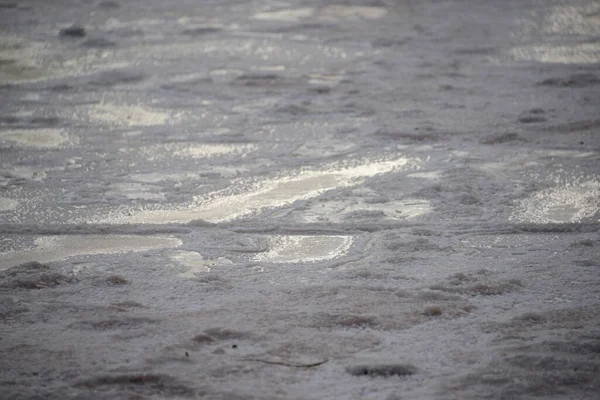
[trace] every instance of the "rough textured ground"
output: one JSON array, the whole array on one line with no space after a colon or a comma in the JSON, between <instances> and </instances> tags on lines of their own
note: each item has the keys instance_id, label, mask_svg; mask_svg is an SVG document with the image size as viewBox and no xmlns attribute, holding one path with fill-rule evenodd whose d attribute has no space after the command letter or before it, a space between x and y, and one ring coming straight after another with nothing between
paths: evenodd
<instances>
[{"instance_id":1,"label":"rough textured ground","mask_svg":"<svg viewBox=\"0 0 600 400\"><path fill-rule=\"evenodd\" d=\"M597 399L600 388L600 6L597 1L427 1L405 0L347 1L141 1L0 1L0 397L8 399L552 399Z\"/></svg>"}]
</instances>

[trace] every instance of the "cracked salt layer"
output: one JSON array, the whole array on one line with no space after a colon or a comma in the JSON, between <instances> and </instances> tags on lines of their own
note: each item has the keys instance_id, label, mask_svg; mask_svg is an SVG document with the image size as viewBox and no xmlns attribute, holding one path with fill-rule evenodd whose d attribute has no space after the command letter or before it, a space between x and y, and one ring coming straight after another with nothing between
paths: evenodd
<instances>
[{"instance_id":1,"label":"cracked salt layer","mask_svg":"<svg viewBox=\"0 0 600 400\"><path fill-rule=\"evenodd\" d=\"M42 262L47 262L65 259L73 256L122 253L131 252L141 252L165 248L173 248L178 247L183 243L180 239L162 236L107 235L64 235L62 236L50 236L42 237L35 239L35 248L10 252L0 253L0 269L4 269L24 263L33 261Z\"/></svg>"},{"instance_id":2,"label":"cracked salt layer","mask_svg":"<svg viewBox=\"0 0 600 400\"><path fill-rule=\"evenodd\" d=\"M512 48L509 52L511 56L517 60L524 61L536 61L544 63L575 64L591 64L600 62L600 43L584 43L572 45L552 45L548 44L528 46L520 46Z\"/></svg>"},{"instance_id":3,"label":"cracked salt layer","mask_svg":"<svg viewBox=\"0 0 600 400\"><path fill-rule=\"evenodd\" d=\"M360 212L367 212L370 218L372 218L372 213L379 213L384 217L390 219L411 219L432 212L432 207L430 202L426 200L414 199L407 199L398 201L391 201L383 203L368 204L363 202L353 204L347 201L334 201L322 202L313 204L310 208L301 214L300 218L305 222L313 223L316 222L331 222L338 223L350 218L360 218Z\"/></svg>"},{"instance_id":4,"label":"cracked salt layer","mask_svg":"<svg viewBox=\"0 0 600 400\"><path fill-rule=\"evenodd\" d=\"M531 197L521 201L516 209L511 216L510 220L521 222L544 223L575 223L580 222L585 219L592 218L600 212L600 182L591 180L577 184L570 184L559 187L543 190L532 195Z\"/></svg>"},{"instance_id":5,"label":"cracked salt layer","mask_svg":"<svg viewBox=\"0 0 600 400\"><path fill-rule=\"evenodd\" d=\"M181 265L189 268L188 270L182 273L178 274L180 277L193 278L198 274L210 272L212 267L232 264L232 262L228 259L221 257L214 259L204 259L199 253L191 251L176 251L170 257L171 259Z\"/></svg>"},{"instance_id":6,"label":"cracked salt layer","mask_svg":"<svg viewBox=\"0 0 600 400\"><path fill-rule=\"evenodd\" d=\"M0 131L0 142L10 142L20 146L48 149L53 148L58 148L68 144L74 144L78 141L69 137L66 132L60 129L24 129L20 130L16 130Z\"/></svg>"},{"instance_id":7,"label":"cracked salt layer","mask_svg":"<svg viewBox=\"0 0 600 400\"><path fill-rule=\"evenodd\" d=\"M96 222L115 224L124 223L186 223L199 219L211 222L222 222L257 213L264 209L286 206L298 200L314 198L330 190L358 185L366 178L418 165L419 160L402 157L393 160L373 162L346 168L340 167L321 170L308 170L302 171L296 175L263 181L257 185L258 187L240 194L225 195L221 192L214 194L214 200L198 199L188 206L140 211L132 211L126 215L121 214L102 219Z\"/></svg>"},{"instance_id":8,"label":"cracked salt layer","mask_svg":"<svg viewBox=\"0 0 600 400\"><path fill-rule=\"evenodd\" d=\"M307 236L275 236L270 238L270 249L266 252L256 255L253 259L257 261L276 263L294 263L324 261L333 259L342 256L347 253L351 246L353 241L353 236L332 236L311 235Z\"/></svg>"}]
</instances>

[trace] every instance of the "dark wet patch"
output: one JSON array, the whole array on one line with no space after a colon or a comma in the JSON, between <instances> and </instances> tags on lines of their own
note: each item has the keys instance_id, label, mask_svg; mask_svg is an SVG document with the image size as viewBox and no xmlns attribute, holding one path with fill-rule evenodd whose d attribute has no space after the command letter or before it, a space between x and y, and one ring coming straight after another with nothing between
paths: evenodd
<instances>
[{"instance_id":1,"label":"dark wet patch","mask_svg":"<svg viewBox=\"0 0 600 400\"><path fill-rule=\"evenodd\" d=\"M570 133L599 129L600 127L600 119L594 119L592 120L586 120L570 122L546 127L545 130L567 134Z\"/></svg>"},{"instance_id":2,"label":"dark wet patch","mask_svg":"<svg viewBox=\"0 0 600 400\"><path fill-rule=\"evenodd\" d=\"M378 219L383 218L387 215L382 211L376 210L360 210L351 212L345 214L343 218L345 221L364 220Z\"/></svg>"},{"instance_id":3,"label":"dark wet patch","mask_svg":"<svg viewBox=\"0 0 600 400\"><path fill-rule=\"evenodd\" d=\"M459 55L485 55L494 54L496 50L494 48L488 47L468 47L470 48L465 48L454 50L453 53Z\"/></svg>"},{"instance_id":4,"label":"dark wet patch","mask_svg":"<svg viewBox=\"0 0 600 400\"><path fill-rule=\"evenodd\" d=\"M122 329L133 329L142 327L151 324L157 323L158 321L150 318L138 317L127 317L123 318L117 318L93 321L79 321L68 326L73 329L92 330L104 331Z\"/></svg>"},{"instance_id":5,"label":"dark wet patch","mask_svg":"<svg viewBox=\"0 0 600 400\"><path fill-rule=\"evenodd\" d=\"M283 81L283 77L279 75L270 73L247 73L238 77L234 82L245 86L254 87L265 86L269 86L281 83Z\"/></svg>"},{"instance_id":6,"label":"dark wet patch","mask_svg":"<svg viewBox=\"0 0 600 400\"><path fill-rule=\"evenodd\" d=\"M146 77L144 73L138 70L124 69L117 69L115 70L106 71L90 78L88 83L93 86L108 87L125 84L134 84L143 81Z\"/></svg>"},{"instance_id":7,"label":"dark wet patch","mask_svg":"<svg viewBox=\"0 0 600 400\"><path fill-rule=\"evenodd\" d=\"M117 275L112 275L106 278L106 282L110 285L124 285L129 283L129 281L121 276Z\"/></svg>"},{"instance_id":8,"label":"dark wet patch","mask_svg":"<svg viewBox=\"0 0 600 400\"><path fill-rule=\"evenodd\" d=\"M417 294L417 298L427 301L452 301L461 300L461 296L447 294L445 293L441 293L437 291L422 291Z\"/></svg>"},{"instance_id":9,"label":"dark wet patch","mask_svg":"<svg viewBox=\"0 0 600 400\"><path fill-rule=\"evenodd\" d=\"M547 398L559 394L565 398L594 398L600 389L600 364L598 357L600 350L600 342L576 337L567 341L551 341L501 349L499 354L503 357L477 372L471 373L445 389L461 394L461 398Z\"/></svg>"},{"instance_id":10,"label":"dark wet patch","mask_svg":"<svg viewBox=\"0 0 600 400\"><path fill-rule=\"evenodd\" d=\"M211 328L204 331L204 334L215 340L219 340L246 339L251 336L248 332L237 331L220 327L215 328Z\"/></svg>"},{"instance_id":11,"label":"dark wet patch","mask_svg":"<svg viewBox=\"0 0 600 400\"><path fill-rule=\"evenodd\" d=\"M144 395L178 396L189 397L196 395L196 391L172 376L164 374L134 374L112 375L106 375L86 380L80 381L74 385L78 388L84 388L104 390L117 388L130 392L129 398L136 398L131 396Z\"/></svg>"},{"instance_id":12,"label":"dark wet patch","mask_svg":"<svg viewBox=\"0 0 600 400\"><path fill-rule=\"evenodd\" d=\"M316 94L320 95L329 94L332 90L332 88L328 86L324 86L317 85L309 87L308 92L312 94Z\"/></svg>"},{"instance_id":13,"label":"dark wet patch","mask_svg":"<svg viewBox=\"0 0 600 400\"><path fill-rule=\"evenodd\" d=\"M418 370L415 366L408 364L362 364L360 365L350 366L345 369L350 375L357 376L382 377L404 376L408 376L416 374Z\"/></svg>"},{"instance_id":14,"label":"dark wet patch","mask_svg":"<svg viewBox=\"0 0 600 400\"><path fill-rule=\"evenodd\" d=\"M442 308L439 306L428 306L428 308L427 306L423 312L423 315L430 317L442 316Z\"/></svg>"},{"instance_id":15,"label":"dark wet patch","mask_svg":"<svg viewBox=\"0 0 600 400\"><path fill-rule=\"evenodd\" d=\"M118 44L117 43L108 39L104 38L90 38L81 43L81 46L88 48L109 48L114 47Z\"/></svg>"},{"instance_id":16,"label":"dark wet patch","mask_svg":"<svg viewBox=\"0 0 600 400\"><path fill-rule=\"evenodd\" d=\"M373 135L377 137L382 138L393 140L403 140L407 141L412 142L433 141L438 139L437 135L430 133L410 133L392 130L385 129L381 129L376 131Z\"/></svg>"},{"instance_id":17,"label":"dark wet patch","mask_svg":"<svg viewBox=\"0 0 600 400\"><path fill-rule=\"evenodd\" d=\"M600 266L600 258L596 259L584 259L576 260L574 261L575 265L583 267L593 267Z\"/></svg>"},{"instance_id":18,"label":"dark wet patch","mask_svg":"<svg viewBox=\"0 0 600 400\"><path fill-rule=\"evenodd\" d=\"M526 115L519 117L518 121L521 123L526 124L539 123L546 122L548 118L538 116Z\"/></svg>"},{"instance_id":19,"label":"dark wet patch","mask_svg":"<svg viewBox=\"0 0 600 400\"><path fill-rule=\"evenodd\" d=\"M206 35L218 33L222 31L220 28L212 27L195 27L197 28L192 28L186 29L182 31L182 34L194 37Z\"/></svg>"},{"instance_id":20,"label":"dark wet patch","mask_svg":"<svg viewBox=\"0 0 600 400\"><path fill-rule=\"evenodd\" d=\"M439 91L445 92L446 91L451 91L455 90L455 87L453 85L447 84L443 84L438 87Z\"/></svg>"},{"instance_id":21,"label":"dark wet patch","mask_svg":"<svg viewBox=\"0 0 600 400\"><path fill-rule=\"evenodd\" d=\"M120 6L118 2L112 1L108 0L110 1L102 1L98 3L98 7L100 8L109 9L116 9L120 8Z\"/></svg>"},{"instance_id":22,"label":"dark wet patch","mask_svg":"<svg viewBox=\"0 0 600 400\"><path fill-rule=\"evenodd\" d=\"M599 240L595 240L586 239L579 241L578 241L571 244L570 247L593 247L599 243L600 243L600 241Z\"/></svg>"},{"instance_id":23,"label":"dark wet patch","mask_svg":"<svg viewBox=\"0 0 600 400\"><path fill-rule=\"evenodd\" d=\"M593 74L589 73L581 73L579 74L574 74L567 78L549 78L542 81L537 84L538 86L561 87L583 88L600 84L600 78Z\"/></svg>"},{"instance_id":24,"label":"dark wet patch","mask_svg":"<svg viewBox=\"0 0 600 400\"><path fill-rule=\"evenodd\" d=\"M109 307L108 308L113 311L122 312L126 312L130 311L135 308L143 308L145 307L141 304L134 301L125 301L123 302L111 303Z\"/></svg>"},{"instance_id":25,"label":"dark wet patch","mask_svg":"<svg viewBox=\"0 0 600 400\"><path fill-rule=\"evenodd\" d=\"M406 45L410 40L410 38L377 38L379 39L375 39L372 43L373 47L384 48L396 47L400 47Z\"/></svg>"},{"instance_id":26,"label":"dark wet patch","mask_svg":"<svg viewBox=\"0 0 600 400\"><path fill-rule=\"evenodd\" d=\"M7 322L13 320L21 314L29 312L30 310L28 307L18 302L5 298L0 298L0 321Z\"/></svg>"},{"instance_id":27,"label":"dark wet patch","mask_svg":"<svg viewBox=\"0 0 600 400\"><path fill-rule=\"evenodd\" d=\"M133 301L122 301L124 302L111 303L111 305L118 307L135 308L145 307L143 305L137 302Z\"/></svg>"},{"instance_id":28,"label":"dark wet patch","mask_svg":"<svg viewBox=\"0 0 600 400\"><path fill-rule=\"evenodd\" d=\"M36 262L29 262L0 272L0 287L15 289L41 289L54 287L66 283L74 283L78 281L72 276L53 271L50 266Z\"/></svg>"},{"instance_id":29,"label":"dark wet patch","mask_svg":"<svg viewBox=\"0 0 600 400\"><path fill-rule=\"evenodd\" d=\"M279 107L275 109L276 112L281 113L289 114L295 116L305 115L310 113L309 109L303 106L298 105L294 104L290 104L285 106Z\"/></svg>"},{"instance_id":30,"label":"dark wet patch","mask_svg":"<svg viewBox=\"0 0 600 400\"><path fill-rule=\"evenodd\" d=\"M199 335L195 335L192 339L192 341L196 343L203 344L213 343L215 340L210 336L206 334L197 334Z\"/></svg>"},{"instance_id":31,"label":"dark wet patch","mask_svg":"<svg viewBox=\"0 0 600 400\"><path fill-rule=\"evenodd\" d=\"M312 326L320 328L327 327L325 328L340 327L352 328L369 327L376 327L380 325L379 319L375 316L365 315L341 314L333 314L321 312L314 315L313 319L314 319Z\"/></svg>"},{"instance_id":32,"label":"dark wet patch","mask_svg":"<svg viewBox=\"0 0 600 400\"><path fill-rule=\"evenodd\" d=\"M491 135L480 140L480 143L489 145L500 144L515 142L522 142L526 140L522 138L516 133L510 132L512 133L507 133L495 135Z\"/></svg>"},{"instance_id":33,"label":"dark wet patch","mask_svg":"<svg viewBox=\"0 0 600 400\"><path fill-rule=\"evenodd\" d=\"M546 321L546 320L543 315L533 312L528 312L513 318L513 320L518 321L522 321L536 324L543 323Z\"/></svg>"},{"instance_id":34,"label":"dark wet patch","mask_svg":"<svg viewBox=\"0 0 600 400\"><path fill-rule=\"evenodd\" d=\"M496 295L500 295L513 292L519 290L525 285L518 279L500 280L493 280L488 271L482 270L483 271L468 274L460 273L453 275L448 278L446 283L431 285L429 289L442 292L475 296L482 295L487 296Z\"/></svg>"},{"instance_id":35,"label":"dark wet patch","mask_svg":"<svg viewBox=\"0 0 600 400\"><path fill-rule=\"evenodd\" d=\"M85 37L87 33L86 32L85 28L79 25L73 25L66 28L61 29L59 32L59 36L63 37L80 38Z\"/></svg>"},{"instance_id":36,"label":"dark wet patch","mask_svg":"<svg viewBox=\"0 0 600 400\"><path fill-rule=\"evenodd\" d=\"M10 125L11 128L23 128L21 129L33 128L54 127L60 124L61 120L56 117L20 117L8 115L0 117L0 125Z\"/></svg>"},{"instance_id":37,"label":"dark wet patch","mask_svg":"<svg viewBox=\"0 0 600 400\"><path fill-rule=\"evenodd\" d=\"M385 242L385 247L390 250L395 251L412 252L429 251L433 250L436 251L447 250L441 247L429 239L420 237L413 240L399 239L401 240L395 240L391 238Z\"/></svg>"},{"instance_id":38,"label":"dark wet patch","mask_svg":"<svg viewBox=\"0 0 600 400\"><path fill-rule=\"evenodd\" d=\"M7 3L2 2L4 3L0 3L0 9L15 9L18 7L18 3L6 2Z\"/></svg>"}]
</instances>

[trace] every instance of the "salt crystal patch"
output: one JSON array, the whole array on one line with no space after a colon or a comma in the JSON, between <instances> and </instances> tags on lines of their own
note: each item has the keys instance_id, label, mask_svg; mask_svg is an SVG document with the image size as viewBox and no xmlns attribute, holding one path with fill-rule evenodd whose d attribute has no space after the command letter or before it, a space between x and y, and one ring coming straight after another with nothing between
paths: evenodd
<instances>
[{"instance_id":1,"label":"salt crystal patch","mask_svg":"<svg viewBox=\"0 0 600 400\"><path fill-rule=\"evenodd\" d=\"M211 271L211 267L222 265L228 265L233 263L229 260L221 257L214 259L206 259L196 252L190 251L176 251L170 257L171 259L181 265L188 267L189 269L185 272L178 274L180 277L193 278L197 276L197 274L206 273Z\"/></svg>"},{"instance_id":2,"label":"salt crystal patch","mask_svg":"<svg viewBox=\"0 0 600 400\"><path fill-rule=\"evenodd\" d=\"M254 257L254 261L259 261L277 263L290 263L313 262L329 260L345 255L351 246L353 241L353 236L338 236L311 235L307 236L275 236L271 238L271 245L269 251L259 254Z\"/></svg>"},{"instance_id":3,"label":"salt crystal patch","mask_svg":"<svg viewBox=\"0 0 600 400\"><path fill-rule=\"evenodd\" d=\"M154 110L140 106L121 105L105 103L89 107L76 107L76 113L82 113L88 116L91 121L103 124L126 126L147 126L164 125L169 122L173 122L173 118L169 113L162 111Z\"/></svg>"},{"instance_id":4,"label":"salt crystal patch","mask_svg":"<svg viewBox=\"0 0 600 400\"><path fill-rule=\"evenodd\" d=\"M19 204L19 202L13 199L2 197L0 197L0 212L11 211L17 208Z\"/></svg>"},{"instance_id":5,"label":"salt crystal patch","mask_svg":"<svg viewBox=\"0 0 600 400\"><path fill-rule=\"evenodd\" d=\"M529 46L519 46L512 48L509 52L511 56L517 60L524 61L536 61L544 63L573 64L591 64L600 62L600 43L584 43L572 45L552 45L548 44Z\"/></svg>"}]
</instances>

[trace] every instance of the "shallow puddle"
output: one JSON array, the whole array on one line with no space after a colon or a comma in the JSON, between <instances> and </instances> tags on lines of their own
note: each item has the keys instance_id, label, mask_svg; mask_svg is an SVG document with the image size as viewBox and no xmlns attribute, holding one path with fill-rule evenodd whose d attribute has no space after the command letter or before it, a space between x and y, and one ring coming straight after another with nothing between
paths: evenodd
<instances>
[{"instance_id":1,"label":"shallow puddle","mask_svg":"<svg viewBox=\"0 0 600 400\"><path fill-rule=\"evenodd\" d=\"M254 257L255 261L278 263L294 263L323 261L332 259L345 255L351 246L353 241L352 236L329 236L312 235L308 236L275 236L270 239L271 242L269 250Z\"/></svg>"},{"instance_id":2,"label":"shallow puddle","mask_svg":"<svg viewBox=\"0 0 600 400\"><path fill-rule=\"evenodd\" d=\"M337 223L352 219L353 220L364 218L372 219L378 216L389 219L411 219L432 212L432 207L430 202L426 200L416 199L407 199L398 201L391 201L380 203L366 203L362 201L353 203L349 202L339 201L318 202L314 204L307 210L301 213L300 219L304 222L314 223L317 222L330 222Z\"/></svg>"},{"instance_id":3,"label":"shallow puddle","mask_svg":"<svg viewBox=\"0 0 600 400\"><path fill-rule=\"evenodd\" d=\"M600 182L596 181L589 181L578 184L570 184L559 187L543 190L520 202L515 212L511 215L510 220L521 222L544 223L575 223L580 222L585 219L593 217L600 212Z\"/></svg>"},{"instance_id":4,"label":"shallow puddle","mask_svg":"<svg viewBox=\"0 0 600 400\"><path fill-rule=\"evenodd\" d=\"M223 192L216 193L206 198L197 199L194 203L184 208L160 209L131 212L126 215L118 215L96 222L109 223L185 223L199 219L211 222L222 222L257 213L266 208L272 208L285 206L299 200L314 198L330 190L359 185L365 178L402 169L416 163L417 160L402 157L394 160L368 163L351 167L333 167L323 170L305 170L294 176L286 176L253 184L254 189L239 193L227 195ZM239 183L243 187L249 184Z\"/></svg>"},{"instance_id":5,"label":"shallow puddle","mask_svg":"<svg viewBox=\"0 0 600 400\"><path fill-rule=\"evenodd\" d=\"M70 257L84 255L110 254L132 252L141 252L165 248L174 248L181 245L182 241L176 238L161 236L108 235L60 235L41 237L35 240L35 246L31 249L9 252L0 254L0 269L4 269L24 263L35 261L44 263L52 261L62 260Z\"/></svg>"},{"instance_id":6,"label":"shallow puddle","mask_svg":"<svg viewBox=\"0 0 600 400\"><path fill-rule=\"evenodd\" d=\"M13 143L20 146L46 149L63 147L64 145L76 143L76 140L71 139L67 133L60 129L20 129L16 130L0 131L0 141Z\"/></svg>"},{"instance_id":7,"label":"shallow puddle","mask_svg":"<svg viewBox=\"0 0 600 400\"><path fill-rule=\"evenodd\" d=\"M153 110L142 106L124 105L106 103L88 107L77 107L75 111L77 115L82 115L97 123L102 124L125 126L149 126L162 125L173 122L175 118L170 113L158 110Z\"/></svg>"},{"instance_id":8,"label":"shallow puddle","mask_svg":"<svg viewBox=\"0 0 600 400\"><path fill-rule=\"evenodd\" d=\"M323 8L320 12L319 18L329 20L354 20L358 19L373 20L379 19L383 17L387 14L387 10L385 8L374 6L359 6L337 5L331 5Z\"/></svg>"}]
</instances>

